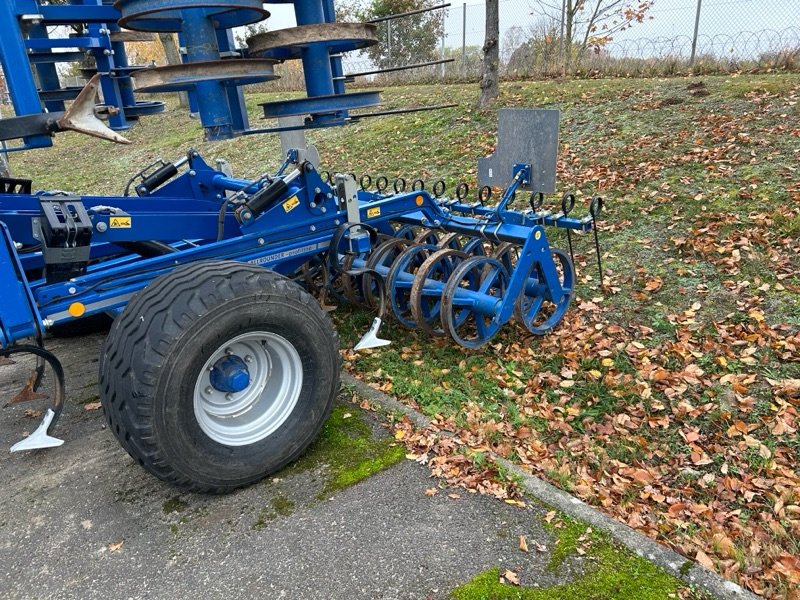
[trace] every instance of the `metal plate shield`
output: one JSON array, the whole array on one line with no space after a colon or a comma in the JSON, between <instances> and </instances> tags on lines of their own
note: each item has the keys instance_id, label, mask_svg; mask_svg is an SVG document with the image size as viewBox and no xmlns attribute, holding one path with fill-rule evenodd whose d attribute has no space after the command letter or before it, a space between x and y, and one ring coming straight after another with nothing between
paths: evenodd
<instances>
[{"instance_id":1,"label":"metal plate shield","mask_svg":"<svg viewBox=\"0 0 800 600\"><path fill-rule=\"evenodd\" d=\"M506 188L513 180L512 165L519 163L530 164L532 168L531 183L520 188L536 192L554 193L556 184L556 166L559 138L560 111L556 109L499 109L498 141L495 151L491 156L478 160L478 176L479 184Z\"/></svg>"}]
</instances>

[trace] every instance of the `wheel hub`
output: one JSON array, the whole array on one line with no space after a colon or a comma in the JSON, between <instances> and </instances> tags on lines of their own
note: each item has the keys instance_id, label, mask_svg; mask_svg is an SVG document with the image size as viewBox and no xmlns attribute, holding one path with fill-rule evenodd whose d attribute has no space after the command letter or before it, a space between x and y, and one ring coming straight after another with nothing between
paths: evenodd
<instances>
[{"instance_id":1,"label":"wheel hub","mask_svg":"<svg viewBox=\"0 0 800 600\"><path fill-rule=\"evenodd\" d=\"M230 446L242 446L254 443L271 435L289 418L298 400L303 382L303 366L297 349L285 338L272 332L252 331L229 340L210 355L195 381L194 412L200 427L213 441Z\"/></svg>"},{"instance_id":2,"label":"wheel hub","mask_svg":"<svg viewBox=\"0 0 800 600\"><path fill-rule=\"evenodd\" d=\"M221 392L236 393L243 391L250 385L250 374L245 360L238 356L234 355L228 355L216 361L210 373L210 381L213 387Z\"/></svg>"}]
</instances>

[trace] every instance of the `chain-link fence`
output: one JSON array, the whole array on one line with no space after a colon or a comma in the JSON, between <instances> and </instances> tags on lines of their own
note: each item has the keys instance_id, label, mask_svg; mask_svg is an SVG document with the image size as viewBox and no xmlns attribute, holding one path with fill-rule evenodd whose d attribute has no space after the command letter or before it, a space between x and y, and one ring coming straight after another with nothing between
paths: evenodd
<instances>
[{"instance_id":1,"label":"chain-link fence","mask_svg":"<svg viewBox=\"0 0 800 600\"><path fill-rule=\"evenodd\" d=\"M568 76L665 76L686 73L725 73L741 71L800 71L800 0L499 0L500 28L500 73L505 79ZM345 75L354 75L353 83L382 86L409 82L474 81L480 77L485 30L485 4L473 1L377 21L379 44L358 52L350 52L343 57ZM281 79L256 87L265 91L304 90L303 71L299 61L288 61L274 67ZM8 99L0 76L0 104ZM419 6L435 7L437 0L420 0ZM403 67L422 64L427 65L408 70ZM342 7L352 0L336 0ZM649 5L643 13L635 9ZM582 10L573 11L577 4Z\"/></svg>"},{"instance_id":2,"label":"chain-link fence","mask_svg":"<svg viewBox=\"0 0 800 600\"><path fill-rule=\"evenodd\" d=\"M773 0L653 0L648 10L624 12L619 6L640 7L640 1L627 4L606 0L585 0L582 10L571 12L578 0L500 0L500 37L501 75L506 78L569 76L660 76L691 72L702 73L766 70L800 70L800 2L777 2ZM420 15L379 22L380 45L366 52L352 53L345 58L346 71L353 73L393 68L404 65L443 60L452 62L404 71L394 71L357 79L382 85L411 81L474 80L480 76L486 5L463 3ZM606 5L615 5L614 9L603 12Z\"/></svg>"}]
</instances>

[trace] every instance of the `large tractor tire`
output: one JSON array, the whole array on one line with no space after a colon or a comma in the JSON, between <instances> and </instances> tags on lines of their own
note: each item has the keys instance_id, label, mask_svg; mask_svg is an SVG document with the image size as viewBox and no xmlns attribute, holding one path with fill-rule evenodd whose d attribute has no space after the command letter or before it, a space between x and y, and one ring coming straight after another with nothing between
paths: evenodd
<instances>
[{"instance_id":1,"label":"large tractor tire","mask_svg":"<svg viewBox=\"0 0 800 600\"><path fill-rule=\"evenodd\" d=\"M313 297L298 285L273 272L251 265L226 260L193 263L158 278L136 295L116 319L108 335L100 361L100 395L108 425L126 451L146 469L163 480L189 490L208 493L223 493L259 480L298 458L316 438L329 414L339 385L338 337L328 317Z\"/></svg>"}]
</instances>

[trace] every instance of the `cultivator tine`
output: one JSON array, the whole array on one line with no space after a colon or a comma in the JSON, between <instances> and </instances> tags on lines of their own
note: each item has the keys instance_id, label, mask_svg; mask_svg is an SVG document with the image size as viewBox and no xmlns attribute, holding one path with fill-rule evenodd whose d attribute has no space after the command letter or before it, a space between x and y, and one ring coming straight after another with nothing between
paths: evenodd
<instances>
[{"instance_id":1,"label":"cultivator tine","mask_svg":"<svg viewBox=\"0 0 800 600\"><path fill-rule=\"evenodd\" d=\"M368 331L354 347L354 350L357 351L385 346L389 345L392 341L379 338L378 333L383 321L380 317L375 317Z\"/></svg>"},{"instance_id":2,"label":"cultivator tine","mask_svg":"<svg viewBox=\"0 0 800 600\"><path fill-rule=\"evenodd\" d=\"M48 432L57 414L52 409L48 408L39 427L27 437L12 446L10 452L50 448L61 446L64 442L64 440L50 436Z\"/></svg>"},{"instance_id":3,"label":"cultivator tine","mask_svg":"<svg viewBox=\"0 0 800 600\"><path fill-rule=\"evenodd\" d=\"M106 126L95 114L95 103L100 83L100 74L96 74L86 85L61 118L56 122L61 130L70 130L121 144L130 144L131 142Z\"/></svg>"},{"instance_id":4,"label":"cultivator tine","mask_svg":"<svg viewBox=\"0 0 800 600\"><path fill-rule=\"evenodd\" d=\"M48 395L39 394L36 390L34 386L35 373L34 372L24 386L12 399L7 402L5 406L8 406L21 403L38 400L47 399Z\"/></svg>"},{"instance_id":5,"label":"cultivator tine","mask_svg":"<svg viewBox=\"0 0 800 600\"><path fill-rule=\"evenodd\" d=\"M37 399L45 399L46 396L37 395L35 391L41 382L46 364L50 364L54 377L54 386L53 406L46 411L39 427L30 435L11 447L11 452L54 447L62 445L64 441L50 436L63 409L63 403L65 395L65 381L63 368L57 358L43 347L30 345L22 345L12 347L2 350L0 356L6 356L10 354L29 353L37 356L37 366L32 373L25 387L9 404Z\"/></svg>"},{"instance_id":6,"label":"cultivator tine","mask_svg":"<svg viewBox=\"0 0 800 600\"><path fill-rule=\"evenodd\" d=\"M11 400L7 402L5 406L37 400L45 399L49 396L40 394L37 391L41 383L44 374L45 362L42 357L36 356L37 366L32 370L27 382L21 390Z\"/></svg>"},{"instance_id":7,"label":"cultivator tine","mask_svg":"<svg viewBox=\"0 0 800 600\"><path fill-rule=\"evenodd\" d=\"M362 270L346 272L350 276L361 275L365 280L367 275L375 282L379 299L379 308L378 315L374 318L369 330L354 347L355 351L381 347L389 345L392 341L383 339L378 337L378 333L383 321L386 305L386 301L385 284L382 276L375 269L360 269ZM365 283L365 287L369 284ZM364 295L367 295L366 290Z\"/></svg>"},{"instance_id":8,"label":"cultivator tine","mask_svg":"<svg viewBox=\"0 0 800 600\"><path fill-rule=\"evenodd\" d=\"M336 310L337 306L327 303L327 298L330 291L331 282L330 280L331 276L328 268L325 265L322 270L322 286L319 298L320 305L327 313Z\"/></svg>"}]
</instances>

